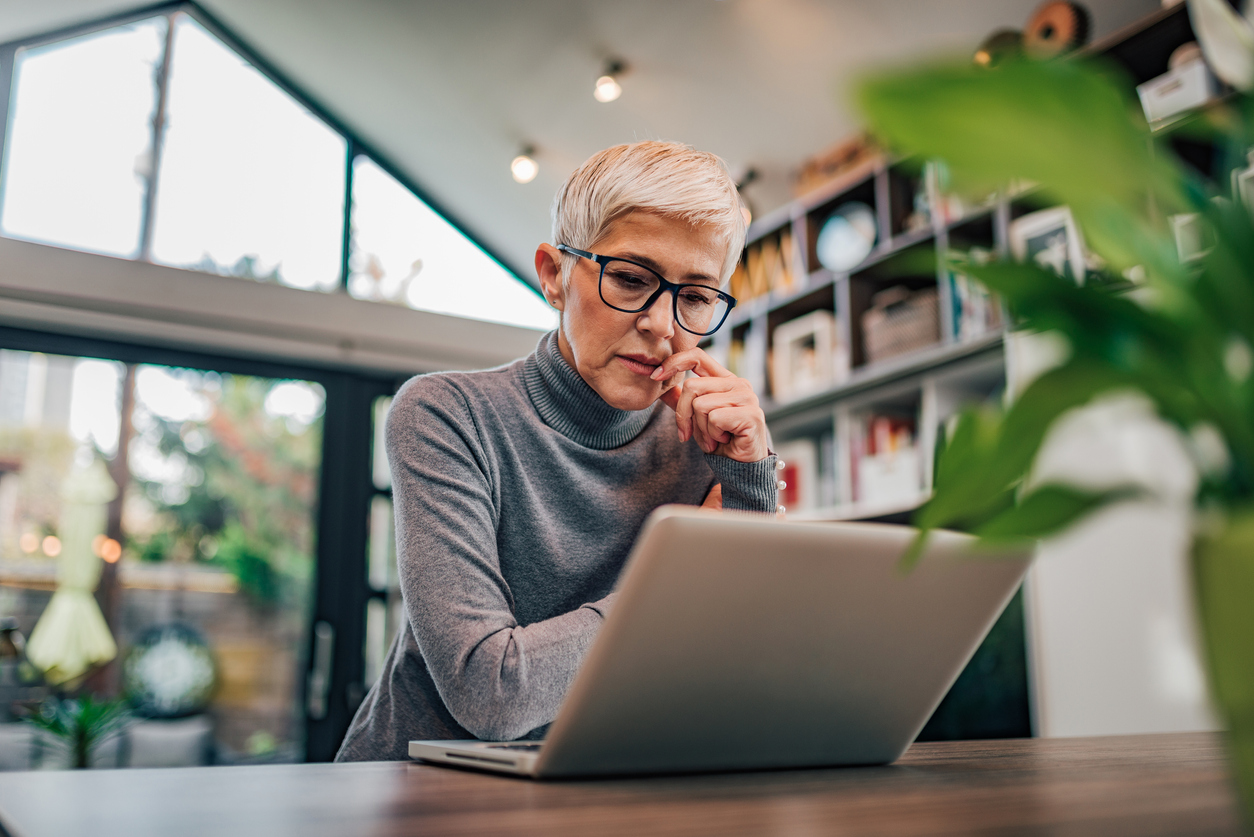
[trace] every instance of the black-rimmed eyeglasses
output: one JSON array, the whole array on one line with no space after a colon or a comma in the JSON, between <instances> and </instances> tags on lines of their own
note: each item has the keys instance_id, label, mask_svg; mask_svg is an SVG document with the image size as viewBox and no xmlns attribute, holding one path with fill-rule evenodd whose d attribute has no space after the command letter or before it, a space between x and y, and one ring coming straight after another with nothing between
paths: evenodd
<instances>
[{"instance_id":1,"label":"black-rimmed eyeglasses","mask_svg":"<svg viewBox=\"0 0 1254 837\"><path fill-rule=\"evenodd\" d=\"M719 329L736 303L735 298L708 285L671 283L651 268L626 259L605 256L559 244L557 250L594 261L600 266L599 293L602 300L610 308L627 313L638 313L649 309L664 292L672 291L674 319L685 331L702 336L711 335Z\"/></svg>"}]
</instances>

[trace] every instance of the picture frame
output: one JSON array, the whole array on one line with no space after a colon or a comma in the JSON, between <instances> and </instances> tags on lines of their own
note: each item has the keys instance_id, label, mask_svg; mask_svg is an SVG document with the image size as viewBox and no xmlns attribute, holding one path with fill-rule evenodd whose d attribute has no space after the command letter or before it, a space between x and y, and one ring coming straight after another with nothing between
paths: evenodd
<instances>
[{"instance_id":1,"label":"picture frame","mask_svg":"<svg viewBox=\"0 0 1254 837\"><path fill-rule=\"evenodd\" d=\"M1250 213L1254 213L1254 148L1247 150L1247 167L1243 169L1234 169L1231 175L1233 199L1242 203Z\"/></svg>"},{"instance_id":2,"label":"picture frame","mask_svg":"<svg viewBox=\"0 0 1254 837\"><path fill-rule=\"evenodd\" d=\"M772 339L772 388L774 399L778 402L790 401L827 389L834 381L836 337L835 317L828 311L818 310L777 326Z\"/></svg>"},{"instance_id":3,"label":"picture frame","mask_svg":"<svg viewBox=\"0 0 1254 837\"><path fill-rule=\"evenodd\" d=\"M1220 89L1219 82L1199 54L1198 58L1173 67L1163 74L1137 86L1137 91L1147 122L1156 127L1167 123L1181 114L1203 106L1217 97Z\"/></svg>"},{"instance_id":4,"label":"picture frame","mask_svg":"<svg viewBox=\"0 0 1254 837\"><path fill-rule=\"evenodd\" d=\"M1086 274L1086 257L1082 237L1069 208L1065 206L1058 206L1024 215L1011 223L1009 229L1009 241L1012 254L1016 260L1034 263L1082 285Z\"/></svg>"},{"instance_id":5,"label":"picture frame","mask_svg":"<svg viewBox=\"0 0 1254 837\"><path fill-rule=\"evenodd\" d=\"M1202 259L1210 249L1208 245L1205 226L1199 213L1184 213L1170 216L1169 219L1177 249L1179 258L1182 264L1188 264Z\"/></svg>"}]
</instances>

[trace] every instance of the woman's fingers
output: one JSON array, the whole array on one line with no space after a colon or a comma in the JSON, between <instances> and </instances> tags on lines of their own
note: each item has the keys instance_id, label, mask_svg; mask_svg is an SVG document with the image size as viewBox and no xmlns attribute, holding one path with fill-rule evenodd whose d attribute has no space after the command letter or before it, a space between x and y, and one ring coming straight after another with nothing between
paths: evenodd
<instances>
[{"instance_id":1,"label":"woman's fingers","mask_svg":"<svg viewBox=\"0 0 1254 837\"><path fill-rule=\"evenodd\" d=\"M739 403L747 397L754 398L752 390L743 385L742 379L730 377L718 378L689 378L683 382L682 390L674 407L676 414L678 427L682 437L685 441L693 436L694 424L698 411L695 403L698 398L723 393L731 394L730 399L720 402L707 400L703 402L706 411L722 403ZM704 433L704 418L701 418L700 430ZM703 446L703 450L707 450L709 446Z\"/></svg>"},{"instance_id":2,"label":"woman's fingers","mask_svg":"<svg viewBox=\"0 0 1254 837\"><path fill-rule=\"evenodd\" d=\"M691 371L702 377L734 377L731 373L711 357L707 352L699 348L674 353L667 358L652 372L651 377L655 380L664 380L682 372Z\"/></svg>"},{"instance_id":3,"label":"woman's fingers","mask_svg":"<svg viewBox=\"0 0 1254 837\"><path fill-rule=\"evenodd\" d=\"M714 411L733 406L739 406L738 394L734 390L725 392L716 392L700 395L693 400L693 421L701 433L717 445L729 441L731 433L725 428L710 420ZM711 447L704 448L708 451Z\"/></svg>"},{"instance_id":4,"label":"woman's fingers","mask_svg":"<svg viewBox=\"0 0 1254 837\"><path fill-rule=\"evenodd\" d=\"M651 375L656 380L674 380L674 386L661 395L661 400L675 411L680 441L694 440L705 453L718 453L742 461L758 461L768 455L764 417L757 397L747 381L734 375L698 347L669 356ZM694 372L696 376L682 379L685 372Z\"/></svg>"},{"instance_id":5,"label":"woman's fingers","mask_svg":"<svg viewBox=\"0 0 1254 837\"><path fill-rule=\"evenodd\" d=\"M717 443L709 425L707 412L699 404L699 399L693 399L693 434L702 450L708 453L712 452L717 447Z\"/></svg>"},{"instance_id":6,"label":"woman's fingers","mask_svg":"<svg viewBox=\"0 0 1254 837\"><path fill-rule=\"evenodd\" d=\"M761 412L757 407L743 406L728 406L713 409L706 419L712 438L718 438L715 434L721 433L723 437L712 452L719 453L735 460L749 455L755 458L741 461L755 461L763 457L756 455L766 448L765 438L761 432L759 419Z\"/></svg>"}]
</instances>

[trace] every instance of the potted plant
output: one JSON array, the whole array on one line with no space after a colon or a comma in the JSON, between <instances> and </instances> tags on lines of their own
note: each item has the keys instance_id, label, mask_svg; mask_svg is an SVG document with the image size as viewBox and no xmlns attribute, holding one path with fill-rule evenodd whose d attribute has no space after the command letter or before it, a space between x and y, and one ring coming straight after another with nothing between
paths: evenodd
<instances>
[{"instance_id":1,"label":"potted plant","mask_svg":"<svg viewBox=\"0 0 1254 837\"><path fill-rule=\"evenodd\" d=\"M85 693L76 698L49 698L39 711L31 713L27 719L28 723L47 734L65 750L71 768L87 768L98 745L122 732L130 722L130 714L125 700L101 701Z\"/></svg>"},{"instance_id":2,"label":"potted plant","mask_svg":"<svg viewBox=\"0 0 1254 837\"><path fill-rule=\"evenodd\" d=\"M875 77L859 85L859 102L877 136L898 152L946 161L955 183L988 191L1027 179L1046 201L1068 205L1090 249L1105 262L1101 275L1080 285L1038 265L1002 259L981 264L955 257L954 269L978 279L1003 297L1021 329L1059 334L1070 349L1064 361L1032 382L1010 405L972 407L957 417L938 456L934 493L914 518L921 531L943 526L965 529L991 541L1042 537L1065 529L1092 511L1137 493L1135 485L1097 491L1062 482L1033 481L1031 469L1048 431L1065 413L1107 394L1131 390L1143 396L1184 441L1198 470L1192 561L1195 599L1213 693L1228 730L1229 751L1249 823L1254 823L1254 231L1250 207L1229 192L1226 177L1215 183L1189 171L1145 122L1125 78L1095 59L1007 60L990 70L967 63L939 64ZM1231 168L1243 169L1254 140L1254 105L1238 90L1183 129L1205 132ZM1234 64L1233 53L1217 55L1204 30L1216 22L1248 39L1228 38L1249 51L1226 80L1240 88L1254 63L1254 30L1217 0L1191 8L1213 69ZM1189 214L1204 226L1207 250L1199 259L1181 262L1170 218Z\"/></svg>"}]
</instances>

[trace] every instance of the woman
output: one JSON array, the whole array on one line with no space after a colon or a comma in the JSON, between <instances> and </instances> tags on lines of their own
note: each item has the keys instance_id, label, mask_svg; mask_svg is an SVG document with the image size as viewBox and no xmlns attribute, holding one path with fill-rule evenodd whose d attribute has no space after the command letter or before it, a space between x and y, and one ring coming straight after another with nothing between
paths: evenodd
<instances>
[{"instance_id":1,"label":"woman","mask_svg":"<svg viewBox=\"0 0 1254 837\"><path fill-rule=\"evenodd\" d=\"M676 503L765 512L776 511L776 460L769 450L764 416L752 389L696 347L701 335L717 329L733 301L721 291L744 247L744 220L737 191L720 159L679 144L644 142L600 151L574 172L559 192L553 207L554 245L540 244L534 261L544 296L560 313L559 328L542 339L532 356L483 372L430 374L413 378L397 394L387 420L387 449L394 482L399 569L408 621L391 648L382 674L357 713L336 760L404 759L409 739L542 739L613 601L615 582L644 518L658 505Z\"/></svg>"}]
</instances>

